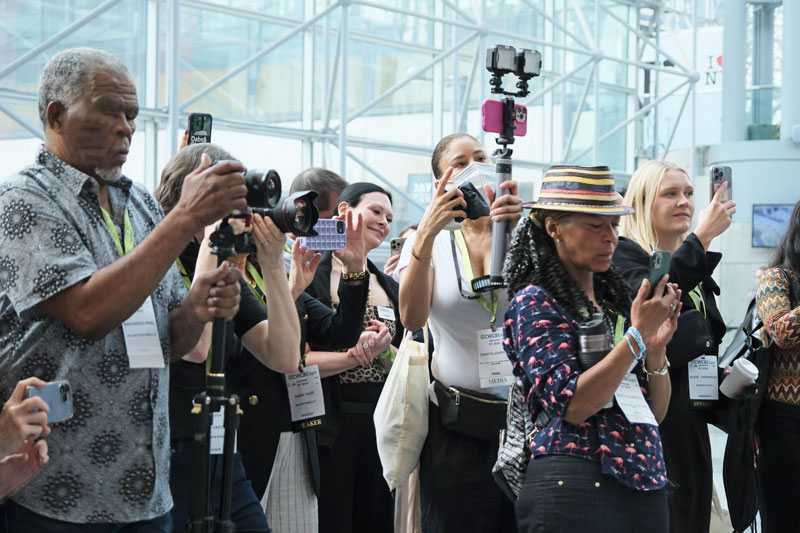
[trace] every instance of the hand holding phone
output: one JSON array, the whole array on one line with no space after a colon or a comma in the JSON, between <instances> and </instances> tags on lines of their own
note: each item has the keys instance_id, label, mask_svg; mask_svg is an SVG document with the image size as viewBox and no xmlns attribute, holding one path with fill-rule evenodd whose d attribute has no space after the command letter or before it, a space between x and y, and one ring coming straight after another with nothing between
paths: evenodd
<instances>
[{"instance_id":1,"label":"hand holding phone","mask_svg":"<svg viewBox=\"0 0 800 533\"><path fill-rule=\"evenodd\" d=\"M650 254L648 280L650 284L650 290L648 299L654 296L656 286L664 275L669 273L671 257L670 252L659 251L655 251Z\"/></svg>"},{"instance_id":2,"label":"hand holding phone","mask_svg":"<svg viewBox=\"0 0 800 533\"><path fill-rule=\"evenodd\" d=\"M390 240L390 256L400 255L406 238L398 237Z\"/></svg>"},{"instance_id":3,"label":"hand holding phone","mask_svg":"<svg viewBox=\"0 0 800 533\"><path fill-rule=\"evenodd\" d=\"M189 115L188 144L210 143L211 141L212 115L205 113L193 113Z\"/></svg>"},{"instance_id":4,"label":"hand holding phone","mask_svg":"<svg viewBox=\"0 0 800 533\"><path fill-rule=\"evenodd\" d=\"M346 225L344 220L332 219L319 219L313 229L319 234L314 237L300 237L300 246L306 250L323 251L344 249L347 245Z\"/></svg>"},{"instance_id":5,"label":"hand holding phone","mask_svg":"<svg viewBox=\"0 0 800 533\"><path fill-rule=\"evenodd\" d=\"M47 383L43 386L30 385L26 387L26 398L41 397L49 407L49 411L47 414L47 420L48 424L67 420L72 417L73 412L72 393L70 385L67 380L62 380Z\"/></svg>"},{"instance_id":6,"label":"hand holding phone","mask_svg":"<svg viewBox=\"0 0 800 533\"><path fill-rule=\"evenodd\" d=\"M732 172L731 167L722 165L713 165L710 169L710 199L713 199L717 191L725 183L726 187L720 198L720 202L727 202L732 200Z\"/></svg>"}]
</instances>

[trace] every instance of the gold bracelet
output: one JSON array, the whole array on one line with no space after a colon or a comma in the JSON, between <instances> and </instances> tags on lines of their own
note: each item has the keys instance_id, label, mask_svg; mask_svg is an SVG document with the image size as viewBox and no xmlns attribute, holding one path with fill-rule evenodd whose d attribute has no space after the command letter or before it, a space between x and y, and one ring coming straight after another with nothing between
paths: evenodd
<instances>
[{"instance_id":1,"label":"gold bracelet","mask_svg":"<svg viewBox=\"0 0 800 533\"><path fill-rule=\"evenodd\" d=\"M362 281L366 279L367 275L366 269L361 271L352 273L342 271L341 276L342 280L347 281Z\"/></svg>"},{"instance_id":2,"label":"gold bracelet","mask_svg":"<svg viewBox=\"0 0 800 533\"><path fill-rule=\"evenodd\" d=\"M412 246L411 250L411 254L413 258L422 263L429 264L431 261L432 257L429 257L424 259L418 256Z\"/></svg>"},{"instance_id":3,"label":"gold bracelet","mask_svg":"<svg viewBox=\"0 0 800 533\"><path fill-rule=\"evenodd\" d=\"M665 362L663 366L659 369L654 371L648 371L645 365L643 363L642 367L645 373L648 383L652 376L663 376L668 374L668 369L670 368L670 364L669 360L665 357Z\"/></svg>"}]
</instances>

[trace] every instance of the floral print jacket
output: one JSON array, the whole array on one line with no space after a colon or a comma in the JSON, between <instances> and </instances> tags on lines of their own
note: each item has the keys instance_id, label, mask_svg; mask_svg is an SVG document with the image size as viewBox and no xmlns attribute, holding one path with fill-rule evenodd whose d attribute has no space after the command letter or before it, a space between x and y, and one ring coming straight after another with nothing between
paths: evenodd
<instances>
[{"instance_id":1,"label":"floral print jacket","mask_svg":"<svg viewBox=\"0 0 800 533\"><path fill-rule=\"evenodd\" d=\"M612 408L603 409L578 426L565 421L564 417L576 388L581 369L577 354L579 324L553 297L546 289L535 285L530 285L517 293L506 310L504 325L504 348L514 367L514 372L522 381L526 401L533 421L541 409L550 417L549 423L534 435L531 447L532 456L553 455L570 455L599 462L603 473L611 476L623 485L639 490L659 490L667 483L660 435L657 426L645 424L630 424L616 402ZM637 364L632 371L636 376L645 398L649 402L648 384L641 364Z\"/></svg>"}]
</instances>

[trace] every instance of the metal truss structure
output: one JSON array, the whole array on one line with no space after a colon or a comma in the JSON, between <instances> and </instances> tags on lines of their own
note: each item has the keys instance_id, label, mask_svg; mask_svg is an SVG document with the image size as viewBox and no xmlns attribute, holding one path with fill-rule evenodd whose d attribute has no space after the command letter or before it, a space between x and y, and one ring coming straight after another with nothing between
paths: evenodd
<instances>
[{"instance_id":1,"label":"metal truss structure","mask_svg":"<svg viewBox=\"0 0 800 533\"><path fill-rule=\"evenodd\" d=\"M232 1L190 0L103 0L86 7L67 24L0 67L0 111L32 135L42 137L41 128L18 109L36 106L36 94L10 85L9 76L31 62L42 63L77 33L131 1L142 22L138 28L144 47L138 82L142 107L138 124L146 132L146 167L157 177L158 164L175 152L187 112L215 104L215 126L270 137L294 139L302 142L301 167L326 166L347 175L346 169L355 167L379 180L416 207L422 207L386 169L367 161L363 153L372 150L429 156L433 142L453 131L478 130L480 101L489 94L488 74L483 66L486 47L498 43L541 50L544 60L542 72L525 102L536 122L529 124L527 144L519 143L515 165L538 170L559 163L605 164L610 160L617 175L630 175L637 159L662 157L671 149L679 120L668 129L658 120L661 107L680 101L679 119L692 98L697 80L696 66L666 52L658 40L665 27L696 30L698 26L715 24L719 2L698 0L649 1L643 0L352 0L309 0L261 2ZM245 112L226 114L226 103L237 99L226 94L231 82L283 51L290 42L302 56L302 81L297 112L283 120L254 112L246 103ZM182 54L187 9L209 19L219 16L241 19L242 24L265 24L275 31L249 48L245 58L217 69L197 68ZM423 78L431 91L413 113L432 130L420 136L426 142L418 144L354 133L354 125L390 119L396 111L388 101ZM363 61L364 51L377 46L389 47L399 54L414 54L413 67L394 77L369 98L353 103L353 61ZM354 18L368 13L423 26L429 37L421 40L385 36L354 26ZM660 79L677 76L681 81L661 91ZM694 135L682 146L694 149ZM0 22L0 31L16 31ZM191 92L181 91L181 84L190 84ZM45 0L42 11L56 0ZM517 19L517 25L502 22Z\"/></svg>"}]
</instances>

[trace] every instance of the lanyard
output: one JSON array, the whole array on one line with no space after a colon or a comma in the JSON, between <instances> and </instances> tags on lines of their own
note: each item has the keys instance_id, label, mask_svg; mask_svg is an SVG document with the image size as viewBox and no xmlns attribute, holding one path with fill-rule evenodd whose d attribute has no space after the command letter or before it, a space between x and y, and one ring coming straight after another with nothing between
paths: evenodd
<instances>
[{"instance_id":1,"label":"lanyard","mask_svg":"<svg viewBox=\"0 0 800 533\"><path fill-rule=\"evenodd\" d=\"M252 278L254 282L253 284L248 281L248 285L253 293L261 300L264 305L266 305L266 298L264 290L264 284L263 279L254 265L248 261L246 269Z\"/></svg>"},{"instance_id":2,"label":"lanyard","mask_svg":"<svg viewBox=\"0 0 800 533\"><path fill-rule=\"evenodd\" d=\"M707 318L707 311L701 287L701 284L699 284L688 293L696 309L700 311L703 314L704 318Z\"/></svg>"},{"instance_id":3,"label":"lanyard","mask_svg":"<svg viewBox=\"0 0 800 533\"><path fill-rule=\"evenodd\" d=\"M621 314L617 314L617 317L614 338L614 346L620 343L624 334L624 328L625 318Z\"/></svg>"},{"instance_id":4,"label":"lanyard","mask_svg":"<svg viewBox=\"0 0 800 533\"><path fill-rule=\"evenodd\" d=\"M191 287L191 279L185 267L181 262L180 258L176 258L176 264L182 279L188 291Z\"/></svg>"},{"instance_id":5,"label":"lanyard","mask_svg":"<svg viewBox=\"0 0 800 533\"><path fill-rule=\"evenodd\" d=\"M102 216L114 242L117 248L119 255L122 256L134 248L134 236L132 226L127 209L125 210L124 217L124 227L123 231L124 235L124 247L121 241L116 227L108 212L101 207Z\"/></svg>"},{"instance_id":6,"label":"lanyard","mask_svg":"<svg viewBox=\"0 0 800 533\"><path fill-rule=\"evenodd\" d=\"M464 293L462 284L461 275L455 250L456 244L461 252L461 257L465 273L468 279L473 280L473 275L468 252L464 238L461 230L457 230L451 233L451 244L453 252L454 263L456 271L456 276L461 294L469 299L478 299L481 305L490 315L490 319L489 323L492 330L496 328L495 324L497 312L498 299L497 290L491 290L491 307L482 294L475 295L470 286L470 295Z\"/></svg>"}]
</instances>

